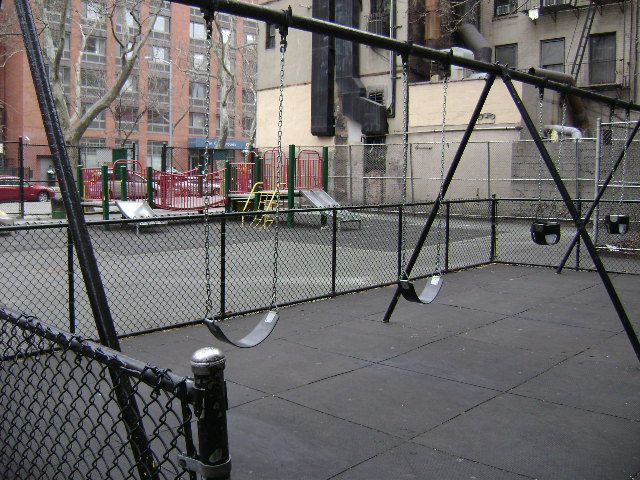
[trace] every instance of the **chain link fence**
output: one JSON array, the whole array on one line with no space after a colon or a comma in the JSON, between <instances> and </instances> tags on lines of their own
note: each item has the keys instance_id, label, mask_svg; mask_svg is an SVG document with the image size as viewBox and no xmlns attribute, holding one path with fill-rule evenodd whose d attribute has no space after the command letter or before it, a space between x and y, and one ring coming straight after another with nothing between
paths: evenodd
<instances>
[{"instance_id":1,"label":"chain link fence","mask_svg":"<svg viewBox=\"0 0 640 480\"><path fill-rule=\"evenodd\" d=\"M126 479L134 478L163 479L196 479L179 462L179 455L196 456L192 430L193 408L193 380L147 365L41 322L34 317L0 309L0 456L0 477L5 478L101 478Z\"/></svg>"}]
</instances>

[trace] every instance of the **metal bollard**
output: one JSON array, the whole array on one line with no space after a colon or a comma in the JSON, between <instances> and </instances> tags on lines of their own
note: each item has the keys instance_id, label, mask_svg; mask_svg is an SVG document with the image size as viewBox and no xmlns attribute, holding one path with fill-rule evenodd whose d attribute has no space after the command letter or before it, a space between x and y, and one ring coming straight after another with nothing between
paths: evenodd
<instances>
[{"instance_id":1,"label":"metal bollard","mask_svg":"<svg viewBox=\"0 0 640 480\"><path fill-rule=\"evenodd\" d=\"M185 457L180 458L181 465L188 470L197 473L202 480L228 479L231 471L231 461L229 453L226 412L227 408L227 395L224 377L225 357L219 349L207 347L198 350L192 355L191 366L194 377L195 397L194 413L197 418L198 440L198 460Z\"/></svg>"}]
</instances>

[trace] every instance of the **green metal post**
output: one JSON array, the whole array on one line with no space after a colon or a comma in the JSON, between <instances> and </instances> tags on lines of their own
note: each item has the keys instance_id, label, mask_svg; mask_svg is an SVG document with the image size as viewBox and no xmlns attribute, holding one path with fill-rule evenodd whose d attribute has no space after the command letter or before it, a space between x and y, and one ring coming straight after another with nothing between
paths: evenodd
<instances>
[{"instance_id":1,"label":"green metal post","mask_svg":"<svg viewBox=\"0 0 640 480\"><path fill-rule=\"evenodd\" d=\"M254 165L254 184L262 181L262 159L258 154L255 158Z\"/></svg>"},{"instance_id":2,"label":"green metal post","mask_svg":"<svg viewBox=\"0 0 640 480\"><path fill-rule=\"evenodd\" d=\"M147 196L149 205L151 208L155 208L154 204L153 173L153 167L149 166L147 168Z\"/></svg>"},{"instance_id":3,"label":"green metal post","mask_svg":"<svg viewBox=\"0 0 640 480\"><path fill-rule=\"evenodd\" d=\"M77 189L81 200L85 199L84 198L84 194L83 175L83 168L81 164L80 163L77 167Z\"/></svg>"},{"instance_id":4,"label":"green metal post","mask_svg":"<svg viewBox=\"0 0 640 480\"><path fill-rule=\"evenodd\" d=\"M296 149L295 145L289 145L288 166L288 173L287 186L288 192L287 201L288 209L291 210L295 207L294 198L295 193L296 159ZM294 226L294 216L293 212L289 212L287 216L287 224L290 229Z\"/></svg>"},{"instance_id":5,"label":"green metal post","mask_svg":"<svg viewBox=\"0 0 640 480\"><path fill-rule=\"evenodd\" d=\"M109 181L108 168L105 164L101 168L102 194L102 204L103 220L109 220Z\"/></svg>"},{"instance_id":6,"label":"green metal post","mask_svg":"<svg viewBox=\"0 0 640 480\"><path fill-rule=\"evenodd\" d=\"M225 161L224 190L225 200L225 211L229 213L232 209L231 201L229 196L231 183L231 162L228 158Z\"/></svg>"},{"instance_id":7,"label":"green metal post","mask_svg":"<svg viewBox=\"0 0 640 480\"><path fill-rule=\"evenodd\" d=\"M128 185L128 170L127 165L121 165L120 170L121 192L121 200L126 201L128 198L128 193L127 189Z\"/></svg>"},{"instance_id":8,"label":"green metal post","mask_svg":"<svg viewBox=\"0 0 640 480\"><path fill-rule=\"evenodd\" d=\"M326 192L328 192L329 164L329 150L327 146L322 147L322 189Z\"/></svg>"}]
</instances>

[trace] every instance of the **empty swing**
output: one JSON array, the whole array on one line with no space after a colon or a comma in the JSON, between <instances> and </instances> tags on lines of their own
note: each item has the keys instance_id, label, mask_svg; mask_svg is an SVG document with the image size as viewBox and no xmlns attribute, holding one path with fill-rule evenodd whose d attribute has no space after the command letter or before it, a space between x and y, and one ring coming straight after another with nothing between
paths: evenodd
<instances>
[{"instance_id":1,"label":"empty swing","mask_svg":"<svg viewBox=\"0 0 640 480\"><path fill-rule=\"evenodd\" d=\"M401 269L399 281L400 291L405 300L416 303L429 304L433 302L441 289L444 281L440 264L440 252L442 225L442 217L438 219L437 236L436 266L433 275L429 277L426 285L419 295L415 286L409 278L404 248L405 233L404 228L404 222L402 222L400 238L401 242ZM407 173L409 140L408 127L409 114L408 107L409 92L408 83L408 62L406 54L402 59L403 93L403 163L402 206L406 205L407 183ZM443 109L441 143L440 182L438 198L439 205L441 205L443 196L444 162L446 111L448 76L445 76L444 83Z\"/></svg>"},{"instance_id":2,"label":"empty swing","mask_svg":"<svg viewBox=\"0 0 640 480\"><path fill-rule=\"evenodd\" d=\"M628 233L630 220L629 215L621 213L616 214L608 214L605 218L605 224L609 234L620 235ZM624 194L626 175L626 167L627 149L625 144L622 163L622 173L620 189L619 211L623 211ZM627 108L625 116L625 143L629 136L630 111ZM613 148L613 135L612 137L612 150Z\"/></svg>"},{"instance_id":3,"label":"empty swing","mask_svg":"<svg viewBox=\"0 0 640 480\"><path fill-rule=\"evenodd\" d=\"M215 338L223 342L242 348L249 348L254 347L263 342L273 331L279 319L279 311L277 303L277 291L278 269L280 203L280 190L282 159L282 132L285 53L287 45L287 26L280 26L280 74L279 97L279 111L277 137L277 154L275 194L277 199L275 207L275 223L272 270L271 297L269 309L260 321L249 334L239 340L230 339L221 328L219 322L213 318L213 307L210 268L209 241L209 204L207 200L209 193L205 195L205 264L207 299L204 322ZM210 85L212 17L205 15L205 19L207 23L207 45L208 49L207 64L207 98L209 98ZM209 153L209 107L207 107L205 130L206 134L205 169L208 173ZM209 189L211 182L206 182Z\"/></svg>"},{"instance_id":4,"label":"empty swing","mask_svg":"<svg viewBox=\"0 0 640 480\"><path fill-rule=\"evenodd\" d=\"M559 242L561 233L560 224L557 220L554 220L541 218L542 210L542 161L539 166L538 175L538 199L535 218L531 225L530 230L531 237L534 242L539 245L554 245ZM540 87L539 94L539 131L542 136L543 122L543 109L544 89Z\"/></svg>"}]
</instances>

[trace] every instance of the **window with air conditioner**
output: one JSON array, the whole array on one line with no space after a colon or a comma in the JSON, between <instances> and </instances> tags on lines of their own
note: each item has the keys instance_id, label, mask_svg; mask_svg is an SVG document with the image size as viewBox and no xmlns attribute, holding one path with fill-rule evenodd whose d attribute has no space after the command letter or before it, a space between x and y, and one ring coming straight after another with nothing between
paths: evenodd
<instances>
[{"instance_id":1,"label":"window with air conditioner","mask_svg":"<svg viewBox=\"0 0 640 480\"><path fill-rule=\"evenodd\" d=\"M513 0L495 0L494 7L494 16L500 16L509 15L517 12L517 2Z\"/></svg>"}]
</instances>

